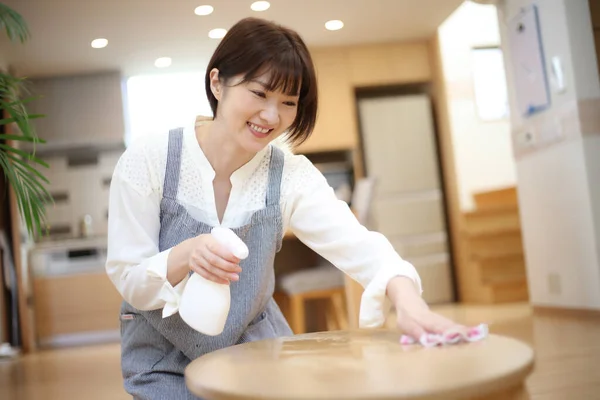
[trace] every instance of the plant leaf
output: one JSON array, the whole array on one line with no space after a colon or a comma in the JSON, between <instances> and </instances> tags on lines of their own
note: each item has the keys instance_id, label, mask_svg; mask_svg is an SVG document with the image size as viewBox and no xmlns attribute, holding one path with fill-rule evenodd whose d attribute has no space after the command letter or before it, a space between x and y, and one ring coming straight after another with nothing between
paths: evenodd
<instances>
[{"instance_id":1,"label":"plant leaf","mask_svg":"<svg viewBox=\"0 0 600 400\"><path fill-rule=\"evenodd\" d=\"M48 183L47 179L28 163L33 162L48 168L48 164L33 155L12 146L12 141L34 143L45 143L38 138L31 120L44 116L27 113L25 105L34 100L36 96L26 97L22 95L28 92L25 79L13 76L0 70L0 128L4 125L15 124L19 131L14 134L5 133L0 135L0 167L9 185L13 190L19 210L28 231L31 235L40 234L46 221L44 200L52 197L42 182ZM18 41L25 42L30 36L28 26L21 15L4 4L0 4L0 30L5 30L8 37L11 41Z\"/></svg>"},{"instance_id":2,"label":"plant leaf","mask_svg":"<svg viewBox=\"0 0 600 400\"><path fill-rule=\"evenodd\" d=\"M18 38L23 44L30 36L27 24L21 15L4 4L0 4L0 28L4 28L8 36L11 41L16 41Z\"/></svg>"},{"instance_id":3,"label":"plant leaf","mask_svg":"<svg viewBox=\"0 0 600 400\"><path fill-rule=\"evenodd\" d=\"M35 175L28 174L20 162L16 165L9 159L8 154L4 152L0 152L0 164L11 186L14 190L16 197L18 206L25 221L26 227L31 235L41 234L42 228L45 224L46 219L45 212L45 207L40 199L46 196L50 196L46 189L41 183L36 181Z\"/></svg>"},{"instance_id":4,"label":"plant leaf","mask_svg":"<svg viewBox=\"0 0 600 400\"><path fill-rule=\"evenodd\" d=\"M0 101L0 109L5 110L8 114L15 122L18 127L20 132L23 136L27 136L31 137L36 136L33 125L29 123L29 117L25 108L23 104L17 102L9 103Z\"/></svg>"},{"instance_id":5,"label":"plant leaf","mask_svg":"<svg viewBox=\"0 0 600 400\"><path fill-rule=\"evenodd\" d=\"M44 176L37 170L21 159L11 154L7 154L7 157L12 160L14 164L22 168L24 168L35 175L41 180L48 184L50 183L48 179Z\"/></svg>"},{"instance_id":6,"label":"plant leaf","mask_svg":"<svg viewBox=\"0 0 600 400\"><path fill-rule=\"evenodd\" d=\"M34 162L47 168L49 168L49 165L45 162L37 157L34 156L24 151L10 146L5 144L0 144L0 150L3 150L17 154L25 158L30 161Z\"/></svg>"},{"instance_id":7,"label":"plant leaf","mask_svg":"<svg viewBox=\"0 0 600 400\"><path fill-rule=\"evenodd\" d=\"M35 137L28 137L19 135L7 134L0 134L0 140L6 140L21 141L25 142L42 143L42 144L47 142L43 139ZM2 120L0 120L0 125L2 125Z\"/></svg>"},{"instance_id":8,"label":"plant leaf","mask_svg":"<svg viewBox=\"0 0 600 400\"><path fill-rule=\"evenodd\" d=\"M5 154L0 153L0 163L9 182L14 191L18 207L24 219L29 232L33 234L35 228L33 222L32 224L31 208L28 204L28 197L25 193L24 184L19 180Z\"/></svg>"},{"instance_id":9,"label":"plant leaf","mask_svg":"<svg viewBox=\"0 0 600 400\"><path fill-rule=\"evenodd\" d=\"M40 96L30 96L23 99L21 95L28 92L26 82L24 78L18 78L4 73L0 73L0 110L4 110L8 117L5 114L4 119L13 120L19 129L20 133L24 136L32 137L36 137L34 126L30 122L31 119L38 118L42 115L32 114L28 114L25 105Z\"/></svg>"},{"instance_id":10,"label":"plant leaf","mask_svg":"<svg viewBox=\"0 0 600 400\"><path fill-rule=\"evenodd\" d=\"M6 125L10 123L15 123L17 120L14 118L7 118L3 119L0 119L0 125ZM45 117L45 115L39 114L29 114L26 116L30 119L36 119Z\"/></svg>"}]
</instances>

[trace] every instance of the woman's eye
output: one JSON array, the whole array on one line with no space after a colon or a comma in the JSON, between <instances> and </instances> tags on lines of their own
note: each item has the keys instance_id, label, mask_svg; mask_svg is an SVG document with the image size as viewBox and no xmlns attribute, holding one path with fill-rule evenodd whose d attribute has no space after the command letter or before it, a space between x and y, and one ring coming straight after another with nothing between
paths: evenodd
<instances>
[{"instance_id":1,"label":"woman's eye","mask_svg":"<svg viewBox=\"0 0 600 400\"><path fill-rule=\"evenodd\" d=\"M256 91L252 91L252 93L261 98L266 98L266 94L264 92Z\"/></svg>"},{"instance_id":2,"label":"woman's eye","mask_svg":"<svg viewBox=\"0 0 600 400\"><path fill-rule=\"evenodd\" d=\"M291 107L295 107L296 105L296 103L291 101L287 102L284 102L284 104Z\"/></svg>"}]
</instances>

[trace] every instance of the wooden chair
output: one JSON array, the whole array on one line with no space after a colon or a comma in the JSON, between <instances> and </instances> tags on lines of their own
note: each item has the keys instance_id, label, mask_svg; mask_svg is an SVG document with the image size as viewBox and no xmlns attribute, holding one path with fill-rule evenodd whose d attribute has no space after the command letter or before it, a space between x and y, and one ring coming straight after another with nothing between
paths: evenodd
<instances>
[{"instance_id":1,"label":"wooden chair","mask_svg":"<svg viewBox=\"0 0 600 400\"><path fill-rule=\"evenodd\" d=\"M325 310L327 330L343 330L348 328L348 320L345 302L345 276L341 271L329 263L325 264L289 273L282 276L277 280L277 290L276 297L294 333L299 334L306 333L306 312L305 307L306 301L318 299L325 300L327 304ZM374 180L370 178L363 178L356 183L351 202L352 209L360 223L366 224L374 185Z\"/></svg>"}]
</instances>

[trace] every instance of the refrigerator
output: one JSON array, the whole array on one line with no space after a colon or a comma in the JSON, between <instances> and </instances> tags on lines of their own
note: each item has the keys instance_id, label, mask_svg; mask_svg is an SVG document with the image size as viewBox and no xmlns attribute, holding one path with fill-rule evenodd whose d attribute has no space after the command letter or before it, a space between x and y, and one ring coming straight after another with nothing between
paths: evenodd
<instances>
[{"instance_id":1,"label":"refrigerator","mask_svg":"<svg viewBox=\"0 0 600 400\"><path fill-rule=\"evenodd\" d=\"M428 304L448 303L454 301L454 288L447 221L439 158L437 149L435 128L430 97L424 94L358 97L358 107L365 173L376 180L371 207L370 228L385 235L402 258L412 263L421 277L424 291L422 296Z\"/></svg>"}]
</instances>

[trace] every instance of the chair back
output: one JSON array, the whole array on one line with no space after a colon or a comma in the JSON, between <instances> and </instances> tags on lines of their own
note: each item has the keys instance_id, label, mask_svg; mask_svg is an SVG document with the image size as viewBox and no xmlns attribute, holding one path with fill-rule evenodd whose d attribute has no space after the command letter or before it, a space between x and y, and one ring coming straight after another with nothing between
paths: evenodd
<instances>
[{"instance_id":1,"label":"chair back","mask_svg":"<svg viewBox=\"0 0 600 400\"><path fill-rule=\"evenodd\" d=\"M368 224L375 183L375 179L370 177L358 179L355 185L351 201L351 206L359 222L365 226Z\"/></svg>"}]
</instances>

